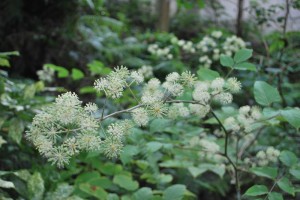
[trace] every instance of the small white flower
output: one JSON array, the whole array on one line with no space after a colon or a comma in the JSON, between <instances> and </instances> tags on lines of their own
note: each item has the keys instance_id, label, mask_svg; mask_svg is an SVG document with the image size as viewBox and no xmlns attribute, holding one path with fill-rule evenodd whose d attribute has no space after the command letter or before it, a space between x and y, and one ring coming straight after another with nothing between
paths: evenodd
<instances>
[{"instance_id":1,"label":"small white flower","mask_svg":"<svg viewBox=\"0 0 300 200\"><path fill-rule=\"evenodd\" d=\"M233 99L232 94L227 92L222 92L224 93L217 94L215 97L216 100L220 102L220 103L226 105L224 104L228 104L231 103Z\"/></svg>"},{"instance_id":2,"label":"small white flower","mask_svg":"<svg viewBox=\"0 0 300 200\"><path fill-rule=\"evenodd\" d=\"M88 102L84 108L85 111L89 113L92 113L97 111L98 110L98 106L94 103L90 103L92 102L89 103Z\"/></svg>"},{"instance_id":3,"label":"small white flower","mask_svg":"<svg viewBox=\"0 0 300 200\"><path fill-rule=\"evenodd\" d=\"M211 82L211 88L214 90L218 91L222 91L223 87L225 83L224 79L222 78L217 78Z\"/></svg>"},{"instance_id":4,"label":"small white flower","mask_svg":"<svg viewBox=\"0 0 300 200\"><path fill-rule=\"evenodd\" d=\"M227 86L230 92L235 93L239 92L241 89L241 83L236 79L238 78L232 77L234 78L229 78L227 81Z\"/></svg>"},{"instance_id":5,"label":"small white flower","mask_svg":"<svg viewBox=\"0 0 300 200\"><path fill-rule=\"evenodd\" d=\"M139 84L143 82L144 80L144 76L140 73L136 71L132 71L130 75L130 76L135 82Z\"/></svg>"},{"instance_id":6,"label":"small white flower","mask_svg":"<svg viewBox=\"0 0 300 200\"><path fill-rule=\"evenodd\" d=\"M149 121L149 117L147 111L143 108L138 108L133 111L132 112L132 118L135 123L139 126L145 126L147 125Z\"/></svg>"},{"instance_id":7,"label":"small white flower","mask_svg":"<svg viewBox=\"0 0 300 200\"><path fill-rule=\"evenodd\" d=\"M212 37L219 38L222 36L222 32L220 31L213 31L211 34Z\"/></svg>"}]
</instances>

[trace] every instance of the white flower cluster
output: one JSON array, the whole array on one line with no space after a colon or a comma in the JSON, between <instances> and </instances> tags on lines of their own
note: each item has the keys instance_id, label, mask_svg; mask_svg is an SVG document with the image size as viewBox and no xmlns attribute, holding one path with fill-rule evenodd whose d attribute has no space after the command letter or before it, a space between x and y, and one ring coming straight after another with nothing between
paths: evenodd
<instances>
[{"instance_id":1,"label":"white flower cluster","mask_svg":"<svg viewBox=\"0 0 300 200\"><path fill-rule=\"evenodd\" d=\"M209 35L211 36L206 36L199 42L198 43L196 47L202 52L201 56L199 57L199 61L202 66L209 69L213 61L212 60L216 61L219 60L221 54L225 54L226 55L231 56L236 52L241 49L246 47L246 45L244 41L236 36L232 36L225 39L225 42L221 35L223 35L221 31L214 31ZM211 61L210 57L211 55L212 59Z\"/></svg>"},{"instance_id":2,"label":"white flower cluster","mask_svg":"<svg viewBox=\"0 0 300 200\"><path fill-rule=\"evenodd\" d=\"M152 66L144 65L142 67L138 69L138 73L144 76L145 79L149 79L149 78L153 77L153 70Z\"/></svg>"},{"instance_id":3,"label":"white flower cluster","mask_svg":"<svg viewBox=\"0 0 300 200\"><path fill-rule=\"evenodd\" d=\"M94 84L95 89L99 92L103 91L106 95L107 97L115 99L121 97L123 94L124 89L129 86L134 82L138 84L142 83L144 80L144 76L140 73L136 71L134 71L130 72L126 67L122 66L118 67L106 77L104 78L97 79Z\"/></svg>"},{"instance_id":4,"label":"white flower cluster","mask_svg":"<svg viewBox=\"0 0 300 200\"><path fill-rule=\"evenodd\" d=\"M244 159L244 163L247 164L252 165L252 167L259 166L266 166L270 164L271 163L276 163L278 160L279 154L280 156L280 151L271 146L266 149L267 150L262 150L258 151L255 157L255 158L252 159L247 157L247 158Z\"/></svg>"},{"instance_id":5,"label":"white flower cluster","mask_svg":"<svg viewBox=\"0 0 300 200\"><path fill-rule=\"evenodd\" d=\"M214 48L218 45L217 44L215 40L209 36L205 36L197 45L196 48L197 46L197 50L198 49L205 53Z\"/></svg>"},{"instance_id":6,"label":"white flower cluster","mask_svg":"<svg viewBox=\"0 0 300 200\"><path fill-rule=\"evenodd\" d=\"M236 93L240 91L241 87L241 83L235 78L230 78L225 81L223 78L216 78L216 79L210 82L198 82L195 84L195 88L193 92L193 99L200 102L203 105L189 105L192 107L196 110L199 110L200 114L204 116L208 113L210 109L209 105L211 100L214 100L221 103L222 104L228 104L232 102L233 96L232 98L232 93Z\"/></svg>"},{"instance_id":7,"label":"white flower cluster","mask_svg":"<svg viewBox=\"0 0 300 200\"><path fill-rule=\"evenodd\" d=\"M205 135L200 138L197 136L191 138L189 142L190 147L195 147L199 149L199 152L200 158L204 160L208 160L217 164L221 164L225 162L227 160L221 155L217 153L219 153L221 149L220 147L215 141L216 138L207 138L207 136Z\"/></svg>"},{"instance_id":8,"label":"white flower cluster","mask_svg":"<svg viewBox=\"0 0 300 200\"><path fill-rule=\"evenodd\" d=\"M264 151L259 151L256 155L257 160L257 164L260 166L265 166L269 164L270 163L274 163L278 161L278 158L280 154L280 151L276 149L273 147L269 147Z\"/></svg>"},{"instance_id":9,"label":"white flower cluster","mask_svg":"<svg viewBox=\"0 0 300 200\"><path fill-rule=\"evenodd\" d=\"M161 48L157 45L159 44L150 44L148 47L148 52L149 52L153 55L157 56L158 57L166 58L167 59L171 59L173 58L173 54L170 52L170 48L168 47Z\"/></svg>"},{"instance_id":10,"label":"white flower cluster","mask_svg":"<svg viewBox=\"0 0 300 200\"><path fill-rule=\"evenodd\" d=\"M211 64L212 64L212 60L206 55L202 56L199 58L199 61L204 68L210 68Z\"/></svg>"},{"instance_id":11,"label":"white flower cluster","mask_svg":"<svg viewBox=\"0 0 300 200\"><path fill-rule=\"evenodd\" d=\"M125 89L128 88L138 103L136 106L101 117L100 121L112 116L126 112L130 112L131 116L131 120L126 120L118 121L109 125L105 131L101 125L101 132L99 129L100 124L95 117L95 113L98 109L97 105L93 103L87 103L83 108L81 102L75 93L68 92L57 97L54 103L44 109L38 114L34 118L32 125L26 136L31 141L41 154L58 167L62 167L68 163L71 157L83 151L93 151L98 150L104 153L108 158L114 158L118 156L122 150L124 138L130 131L133 126L146 126L152 118L161 118L166 117L172 119L181 118L185 118L193 114L203 118L210 112L211 99L224 104L232 103L232 93L236 93L240 90L241 86L240 82L235 78L230 78L226 80L219 78L209 82L197 82L195 75L188 71L181 73L173 72L166 76L166 80L162 83L156 78L151 78L148 82L144 83L144 77L139 71L129 71L125 66L115 68L110 74L95 81L94 86L97 91L105 93L108 98L116 99L122 96ZM203 147L206 151L215 152L219 151L219 146L213 142L202 140L199 145ZM193 90L193 99L182 101L177 99L183 94L184 90L189 88ZM141 84L141 96L135 96L130 87L134 83ZM248 115L255 119L259 117L259 113L253 108L250 112L250 114L242 109L242 114L248 117ZM230 124L235 119L227 119L226 124Z\"/></svg>"},{"instance_id":12,"label":"white flower cluster","mask_svg":"<svg viewBox=\"0 0 300 200\"><path fill-rule=\"evenodd\" d=\"M53 80L55 71L51 68L46 65L44 65L42 70L38 70L37 73L39 80L51 83Z\"/></svg>"},{"instance_id":13,"label":"white flower cluster","mask_svg":"<svg viewBox=\"0 0 300 200\"><path fill-rule=\"evenodd\" d=\"M134 125L132 121L130 120L123 120L115 123L110 124L107 129L107 131L106 131L108 135L104 141L102 142L101 147L100 147L105 156L109 158L115 158L119 156L122 151L123 145L123 141L125 136L128 135L131 129Z\"/></svg>"},{"instance_id":14,"label":"white flower cluster","mask_svg":"<svg viewBox=\"0 0 300 200\"><path fill-rule=\"evenodd\" d=\"M45 108L38 114L33 119L32 125L26 135L27 138L32 142L39 152L41 154L58 167L62 167L67 164L72 156L77 154L81 151L86 150L91 151L98 150L101 144L101 140L97 133L98 127L98 122L91 116L91 112L97 110L96 105L88 103L86 107L82 107L80 101L75 93L68 92L57 97L54 104Z\"/></svg>"},{"instance_id":15,"label":"white flower cluster","mask_svg":"<svg viewBox=\"0 0 300 200\"><path fill-rule=\"evenodd\" d=\"M174 45L176 45L182 48L183 51L191 53L195 53L196 52L196 48L193 46L195 46L192 41L188 41L181 39L182 40L178 40L178 38L174 36L173 38L172 36L171 43Z\"/></svg>"},{"instance_id":16,"label":"white flower cluster","mask_svg":"<svg viewBox=\"0 0 300 200\"><path fill-rule=\"evenodd\" d=\"M230 56L234 55L232 54L239 50L246 47L246 45L244 41L240 38L236 36L232 36L227 38L226 39L222 46L223 46L223 50L225 55Z\"/></svg>"},{"instance_id":17,"label":"white flower cluster","mask_svg":"<svg viewBox=\"0 0 300 200\"><path fill-rule=\"evenodd\" d=\"M256 121L260 119L262 115L261 112L260 108L255 106L252 107L248 106L244 106L239 108L239 112L237 116L232 116L225 119L224 124L224 125L228 131L232 131L234 133L238 133L239 131L243 132L248 133L252 132L256 127L255 124Z\"/></svg>"}]
</instances>

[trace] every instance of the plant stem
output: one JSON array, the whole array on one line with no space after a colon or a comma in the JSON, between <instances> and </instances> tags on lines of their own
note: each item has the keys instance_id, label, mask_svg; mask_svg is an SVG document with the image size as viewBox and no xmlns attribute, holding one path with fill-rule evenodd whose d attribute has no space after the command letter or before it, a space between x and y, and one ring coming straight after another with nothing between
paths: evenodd
<instances>
[{"instance_id":1,"label":"plant stem","mask_svg":"<svg viewBox=\"0 0 300 200\"><path fill-rule=\"evenodd\" d=\"M228 153L228 146L229 132L227 131L222 123L215 113L211 110L211 112L214 117L218 122L221 127L225 133L225 142L224 151L224 155L229 162L232 166L234 170L236 185L236 192L237 200L241 200L240 188L239 179L238 169L237 167L229 156Z\"/></svg>"}]
</instances>

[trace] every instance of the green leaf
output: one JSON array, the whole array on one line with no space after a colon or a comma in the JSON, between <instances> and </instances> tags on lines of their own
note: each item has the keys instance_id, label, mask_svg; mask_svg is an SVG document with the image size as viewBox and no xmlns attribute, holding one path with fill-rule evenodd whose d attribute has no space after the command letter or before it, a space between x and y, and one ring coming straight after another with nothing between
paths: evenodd
<instances>
[{"instance_id":1,"label":"green leaf","mask_svg":"<svg viewBox=\"0 0 300 200\"><path fill-rule=\"evenodd\" d=\"M121 175L115 175L113 179L113 182L122 188L123 188L129 191L133 191L137 189L139 185L137 181L132 180L132 178L128 176L120 174Z\"/></svg>"},{"instance_id":2,"label":"green leaf","mask_svg":"<svg viewBox=\"0 0 300 200\"><path fill-rule=\"evenodd\" d=\"M29 179L27 183L28 190L30 198L30 199L34 200L38 200L43 199L43 194L45 189L44 184L44 180L42 178L41 174L39 172L35 172Z\"/></svg>"},{"instance_id":3,"label":"green leaf","mask_svg":"<svg viewBox=\"0 0 300 200\"><path fill-rule=\"evenodd\" d=\"M102 188L98 186L92 185L88 183L84 183L79 185L79 189L90 195L91 195L100 199L107 199L107 192Z\"/></svg>"},{"instance_id":4,"label":"green leaf","mask_svg":"<svg viewBox=\"0 0 300 200\"><path fill-rule=\"evenodd\" d=\"M89 172L81 173L75 180L75 184L86 183L93 179L98 178L100 178L100 176L99 172L95 171L93 171Z\"/></svg>"},{"instance_id":5,"label":"green leaf","mask_svg":"<svg viewBox=\"0 0 300 200\"><path fill-rule=\"evenodd\" d=\"M254 95L256 102L264 106L270 106L271 103L276 102L280 102L281 100L278 90L272 86L267 83L263 81L256 81L254 85Z\"/></svg>"},{"instance_id":6,"label":"green leaf","mask_svg":"<svg viewBox=\"0 0 300 200\"><path fill-rule=\"evenodd\" d=\"M171 186L166 189L163 193L163 200L182 200L185 192L186 190L186 186L178 184Z\"/></svg>"},{"instance_id":7,"label":"green leaf","mask_svg":"<svg viewBox=\"0 0 300 200\"><path fill-rule=\"evenodd\" d=\"M13 182L7 181L4 180L0 178L0 188L15 188L15 186Z\"/></svg>"},{"instance_id":8,"label":"green leaf","mask_svg":"<svg viewBox=\"0 0 300 200\"><path fill-rule=\"evenodd\" d=\"M87 183L89 183L91 185L98 186L105 189L109 189L113 184L111 180L106 177L101 177L97 178L93 178L87 181Z\"/></svg>"},{"instance_id":9,"label":"green leaf","mask_svg":"<svg viewBox=\"0 0 300 200\"><path fill-rule=\"evenodd\" d=\"M285 177L281 178L277 183L277 184L279 187L279 188L288 193L294 196L295 194L295 190L293 186L292 186L290 181Z\"/></svg>"},{"instance_id":10,"label":"green leaf","mask_svg":"<svg viewBox=\"0 0 300 200\"><path fill-rule=\"evenodd\" d=\"M221 55L220 60L221 65L225 67L229 67L233 68L234 63L233 59L229 56L223 55Z\"/></svg>"},{"instance_id":11,"label":"green leaf","mask_svg":"<svg viewBox=\"0 0 300 200\"><path fill-rule=\"evenodd\" d=\"M233 59L235 63L238 63L248 60L252 55L253 50L249 49L242 49L238 51L235 54Z\"/></svg>"},{"instance_id":12,"label":"green leaf","mask_svg":"<svg viewBox=\"0 0 300 200\"><path fill-rule=\"evenodd\" d=\"M2 52L0 53L0 57L4 57L15 56L20 56L20 53L17 51L12 51L10 52Z\"/></svg>"},{"instance_id":13,"label":"green leaf","mask_svg":"<svg viewBox=\"0 0 300 200\"><path fill-rule=\"evenodd\" d=\"M123 149L123 151L121 153L120 158L123 164L126 164L133 160L132 158L133 156L138 154L139 152L137 147L132 145L126 145Z\"/></svg>"},{"instance_id":14,"label":"green leaf","mask_svg":"<svg viewBox=\"0 0 300 200\"><path fill-rule=\"evenodd\" d=\"M203 163L205 164L200 164L198 167L198 168L206 171L210 171L216 174L222 178L224 176L225 172L225 168L221 166L216 165L207 163Z\"/></svg>"},{"instance_id":15,"label":"green leaf","mask_svg":"<svg viewBox=\"0 0 300 200\"><path fill-rule=\"evenodd\" d=\"M213 80L221 76L220 75L217 71L215 71L210 69L204 68L200 68L197 72L198 78L203 81L208 81Z\"/></svg>"},{"instance_id":16,"label":"green leaf","mask_svg":"<svg viewBox=\"0 0 300 200\"><path fill-rule=\"evenodd\" d=\"M188 169L190 173L191 173L194 178L195 178L207 171L207 169L195 167L189 167Z\"/></svg>"},{"instance_id":17,"label":"green leaf","mask_svg":"<svg viewBox=\"0 0 300 200\"><path fill-rule=\"evenodd\" d=\"M22 134L25 128L23 121L17 118L13 118L10 120L9 127L9 135L13 140L14 141L18 144L20 144L22 138Z\"/></svg>"},{"instance_id":18,"label":"green leaf","mask_svg":"<svg viewBox=\"0 0 300 200\"><path fill-rule=\"evenodd\" d=\"M264 185L255 185L251 187L245 192L245 195L250 196L257 196L265 194L269 193L268 192L268 190L266 186Z\"/></svg>"},{"instance_id":19,"label":"green leaf","mask_svg":"<svg viewBox=\"0 0 300 200\"><path fill-rule=\"evenodd\" d=\"M133 200L152 200L153 198L153 196L151 188L144 187L142 188L141 188L136 192L133 194Z\"/></svg>"},{"instance_id":20,"label":"green leaf","mask_svg":"<svg viewBox=\"0 0 300 200\"><path fill-rule=\"evenodd\" d=\"M158 132L162 132L165 128L169 126L171 122L171 120L167 119L154 119L150 124L150 131L151 133Z\"/></svg>"},{"instance_id":21,"label":"green leaf","mask_svg":"<svg viewBox=\"0 0 300 200\"><path fill-rule=\"evenodd\" d=\"M84 76L84 74L81 70L74 68L72 70L72 79L74 80L78 80L83 78Z\"/></svg>"},{"instance_id":22,"label":"green leaf","mask_svg":"<svg viewBox=\"0 0 300 200\"><path fill-rule=\"evenodd\" d=\"M99 61L95 60L93 61L87 65L89 69L90 70L92 75L106 75L110 73L111 71L111 69L107 67L105 67L103 63Z\"/></svg>"},{"instance_id":23,"label":"green leaf","mask_svg":"<svg viewBox=\"0 0 300 200\"><path fill-rule=\"evenodd\" d=\"M287 166L291 167L292 166L298 163L298 159L296 155L292 152L285 150L281 152L279 158L280 161Z\"/></svg>"},{"instance_id":24,"label":"green leaf","mask_svg":"<svg viewBox=\"0 0 300 200\"><path fill-rule=\"evenodd\" d=\"M97 168L102 172L100 173L102 173L106 175L112 175L119 174L123 169L121 165L112 163L105 163L105 164Z\"/></svg>"},{"instance_id":25,"label":"green leaf","mask_svg":"<svg viewBox=\"0 0 300 200\"><path fill-rule=\"evenodd\" d=\"M44 64L45 67L48 67L52 69L57 72L58 72L58 77L61 78L65 78L69 76L69 72L66 68L52 64Z\"/></svg>"},{"instance_id":26,"label":"green leaf","mask_svg":"<svg viewBox=\"0 0 300 200\"><path fill-rule=\"evenodd\" d=\"M239 63L235 65L234 64L234 69L241 70L257 71L256 66L254 64L247 62L243 62Z\"/></svg>"},{"instance_id":27,"label":"green leaf","mask_svg":"<svg viewBox=\"0 0 300 200\"><path fill-rule=\"evenodd\" d=\"M254 167L253 169L252 167L250 171L258 176L264 177L272 179L276 179L277 175L277 168L269 167Z\"/></svg>"},{"instance_id":28,"label":"green leaf","mask_svg":"<svg viewBox=\"0 0 300 200\"><path fill-rule=\"evenodd\" d=\"M292 108L294 109L290 109L282 110L281 113L282 115L288 123L289 123L297 129L300 128L300 109L296 108Z\"/></svg>"},{"instance_id":29,"label":"green leaf","mask_svg":"<svg viewBox=\"0 0 300 200\"><path fill-rule=\"evenodd\" d=\"M86 87L81 87L79 91L80 94L95 93L96 93L96 91L94 87L90 86L84 86Z\"/></svg>"},{"instance_id":30,"label":"green leaf","mask_svg":"<svg viewBox=\"0 0 300 200\"><path fill-rule=\"evenodd\" d=\"M300 169L298 168L294 169L290 169L289 172L289 173L295 177L295 178L300 180Z\"/></svg>"},{"instance_id":31,"label":"green leaf","mask_svg":"<svg viewBox=\"0 0 300 200\"><path fill-rule=\"evenodd\" d=\"M8 60L4 58L0 58L0 66L6 67L10 67L10 65L9 60Z\"/></svg>"},{"instance_id":32,"label":"green leaf","mask_svg":"<svg viewBox=\"0 0 300 200\"><path fill-rule=\"evenodd\" d=\"M148 151L152 153L156 152L157 151L161 148L162 148L163 144L159 142L150 142L146 144L146 148L147 150Z\"/></svg>"},{"instance_id":33,"label":"green leaf","mask_svg":"<svg viewBox=\"0 0 300 200\"><path fill-rule=\"evenodd\" d=\"M275 192L271 192L270 194L269 192L268 199L269 200L283 200L283 195L279 193Z\"/></svg>"}]
</instances>

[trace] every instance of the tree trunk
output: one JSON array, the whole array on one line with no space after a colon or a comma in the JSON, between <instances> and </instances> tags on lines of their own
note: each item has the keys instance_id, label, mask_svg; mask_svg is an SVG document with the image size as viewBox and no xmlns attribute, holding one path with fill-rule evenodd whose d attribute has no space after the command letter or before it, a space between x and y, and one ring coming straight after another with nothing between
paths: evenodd
<instances>
[{"instance_id":1,"label":"tree trunk","mask_svg":"<svg viewBox=\"0 0 300 200\"><path fill-rule=\"evenodd\" d=\"M237 36L242 37L243 35L243 12L244 4L244 0L238 0L238 6L237 4L238 8L236 9L238 9L236 21L236 32Z\"/></svg>"},{"instance_id":2,"label":"tree trunk","mask_svg":"<svg viewBox=\"0 0 300 200\"><path fill-rule=\"evenodd\" d=\"M159 0L157 1L158 3L159 19L157 27L158 29L158 31L164 32L168 32L169 28L169 19L170 5L170 1L172 0Z\"/></svg>"}]
</instances>

